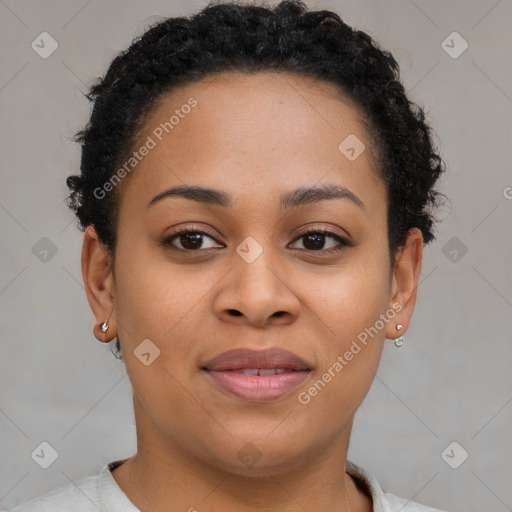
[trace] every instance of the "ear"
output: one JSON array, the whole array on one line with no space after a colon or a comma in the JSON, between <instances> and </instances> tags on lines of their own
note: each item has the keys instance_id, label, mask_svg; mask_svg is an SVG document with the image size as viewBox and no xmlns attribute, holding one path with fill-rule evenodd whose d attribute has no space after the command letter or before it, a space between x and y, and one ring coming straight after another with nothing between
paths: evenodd
<instances>
[{"instance_id":1,"label":"ear","mask_svg":"<svg viewBox=\"0 0 512 512\"><path fill-rule=\"evenodd\" d=\"M417 228L412 228L409 232L405 243L399 252L396 257L391 283L391 301L389 307L397 312L392 323L388 323L386 329L386 338L390 339L394 339L402 335L407 331L415 306L417 294L418 282L422 266L423 246L423 238L421 230ZM396 324L400 324L404 327L398 331L396 328ZM400 304L401 309L397 308Z\"/></svg>"},{"instance_id":2,"label":"ear","mask_svg":"<svg viewBox=\"0 0 512 512\"><path fill-rule=\"evenodd\" d=\"M114 282L111 265L112 261L111 257L107 250L101 243L94 227L92 225L87 227L84 235L81 258L82 274L85 286L88 302L96 318L96 322L93 329L93 333L98 340L102 342L109 342L116 336L117 330L117 326L115 317ZM109 327L106 332L102 332L100 325L107 320Z\"/></svg>"}]
</instances>

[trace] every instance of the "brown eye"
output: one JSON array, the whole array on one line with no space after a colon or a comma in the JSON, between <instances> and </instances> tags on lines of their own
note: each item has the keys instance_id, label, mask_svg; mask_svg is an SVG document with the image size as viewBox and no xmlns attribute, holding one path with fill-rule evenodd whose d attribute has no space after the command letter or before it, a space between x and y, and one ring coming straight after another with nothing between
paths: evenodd
<instances>
[{"instance_id":1,"label":"brown eye","mask_svg":"<svg viewBox=\"0 0 512 512\"><path fill-rule=\"evenodd\" d=\"M170 245L179 250L189 251L193 252L202 249L210 249L213 247L204 247L204 242L203 238L205 237L211 240L215 240L211 236L204 232L195 230L181 230L166 238L162 243L167 246ZM180 243L181 247L175 243L174 242Z\"/></svg>"},{"instance_id":2,"label":"brown eye","mask_svg":"<svg viewBox=\"0 0 512 512\"><path fill-rule=\"evenodd\" d=\"M296 249L324 253L330 253L338 251L350 245L344 238L328 230L318 229L308 231L302 234L296 239L295 243L299 240L303 239L303 248L294 248ZM162 245L178 250L188 252L200 252L219 247L218 245L208 246L205 247L205 238L217 243L213 237L204 231L189 229L182 229L165 238L162 242ZM331 247L325 248L327 242Z\"/></svg>"},{"instance_id":3,"label":"brown eye","mask_svg":"<svg viewBox=\"0 0 512 512\"><path fill-rule=\"evenodd\" d=\"M334 252L340 250L344 247L350 245L346 240L335 233L321 229L315 229L302 234L297 240L304 239L303 243L304 249L313 251L324 252ZM324 249L325 244L327 239L335 240L338 244L337 247Z\"/></svg>"}]
</instances>

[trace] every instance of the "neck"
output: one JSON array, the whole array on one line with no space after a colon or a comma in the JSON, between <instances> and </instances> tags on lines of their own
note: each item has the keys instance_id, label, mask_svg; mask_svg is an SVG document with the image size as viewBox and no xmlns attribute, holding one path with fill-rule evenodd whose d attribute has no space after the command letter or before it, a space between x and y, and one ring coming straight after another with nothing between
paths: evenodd
<instances>
[{"instance_id":1,"label":"neck","mask_svg":"<svg viewBox=\"0 0 512 512\"><path fill-rule=\"evenodd\" d=\"M353 481L345 472L345 467L351 424L329 447L316 449L314 454L301 455L301 461L289 467L262 467L257 475L235 473L199 459L169 440L139 413L134 399L137 430L137 454L112 472L117 483L136 507L143 511L161 512L213 510L255 512L280 510L280 512L302 512L306 510L348 512L371 511L371 502L358 490Z\"/></svg>"}]
</instances>

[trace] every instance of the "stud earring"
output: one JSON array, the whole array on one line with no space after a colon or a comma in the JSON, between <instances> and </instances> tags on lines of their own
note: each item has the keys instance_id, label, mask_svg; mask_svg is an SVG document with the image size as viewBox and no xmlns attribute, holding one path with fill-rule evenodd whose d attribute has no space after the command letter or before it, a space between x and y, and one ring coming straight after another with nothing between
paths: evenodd
<instances>
[{"instance_id":1,"label":"stud earring","mask_svg":"<svg viewBox=\"0 0 512 512\"><path fill-rule=\"evenodd\" d=\"M112 313L111 313L108 318L106 322L105 320L101 325L100 323L100 329L102 333L106 333L109 328L108 320L109 320Z\"/></svg>"},{"instance_id":2,"label":"stud earring","mask_svg":"<svg viewBox=\"0 0 512 512\"><path fill-rule=\"evenodd\" d=\"M398 348L402 346L404 342L403 336L398 336L394 341L395 346ZM397 324L396 327L397 331L401 330L404 327L400 324Z\"/></svg>"}]
</instances>

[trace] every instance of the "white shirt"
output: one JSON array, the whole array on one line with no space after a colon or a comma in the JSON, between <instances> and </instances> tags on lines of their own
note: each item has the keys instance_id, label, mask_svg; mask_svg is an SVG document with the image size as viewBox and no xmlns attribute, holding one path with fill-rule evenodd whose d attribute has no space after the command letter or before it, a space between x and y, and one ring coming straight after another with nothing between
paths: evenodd
<instances>
[{"instance_id":1,"label":"white shirt","mask_svg":"<svg viewBox=\"0 0 512 512\"><path fill-rule=\"evenodd\" d=\"M46 493L25 503L11 510L13 512L141 512L133 504L119 486L113 476L111 471L128 459L124 459L111 462L105 465L98 475L83 477ZM373 512L443 512L438 509L431 508L388 493L384 493L375 478L362 467L348 460L346 466L347 473L361 482L373 499Z\"/></svg>"}]
</instances>

